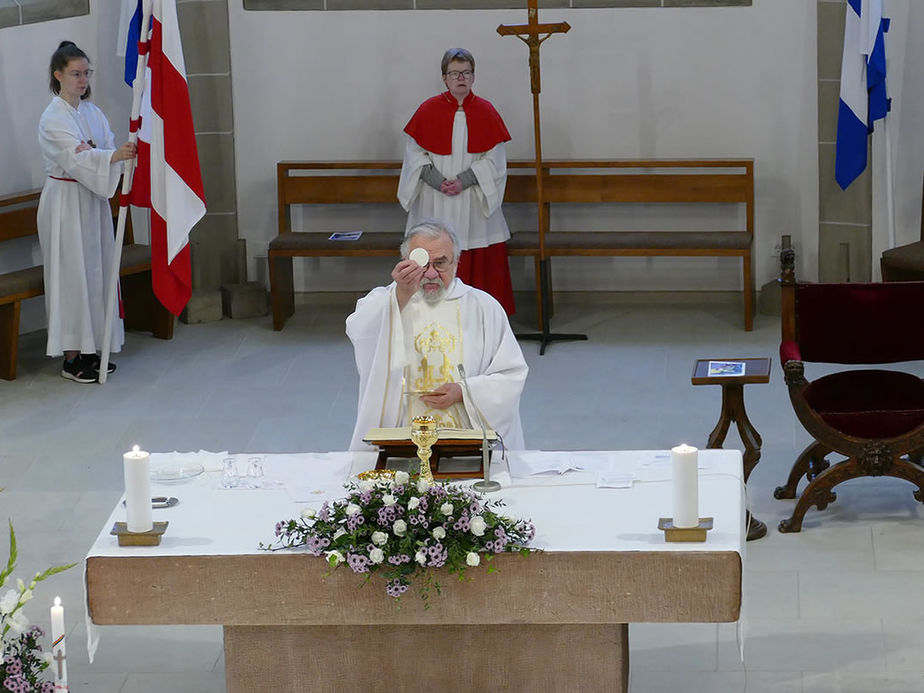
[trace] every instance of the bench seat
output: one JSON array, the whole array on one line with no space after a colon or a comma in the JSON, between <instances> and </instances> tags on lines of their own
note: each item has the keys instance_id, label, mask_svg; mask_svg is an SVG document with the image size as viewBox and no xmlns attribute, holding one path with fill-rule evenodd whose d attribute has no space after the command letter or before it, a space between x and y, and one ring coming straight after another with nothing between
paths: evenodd
<instances>
[{"instance_id":1,"label":"bench seat","mask_svg":"<svg viewBox=\"0 0 924 693\"><path fill-rule=\"evenodd\" d=\"M286 232L278 235L269 243L269 252L274 255L284 255L290 252L292 256L305 256L308 252L312 256L374 256L378 253L382 256L396 256L404 236L404 232L365 232L357 241L329 240L330 232Z\"/></svg>"},{"instance_id":2,"label":"bench seat","mask_svg":"<svg viewBox=\"0 0 924 693\"><path fill-rule=\"evenodd\" d=\"M578 232L554 231L546 234L545 241L547 252L551 255L567 256L572 255L627 255L631 254L650 255L659 250L674 252L702 250L709 250L711 254L719 254L714 251L729 250L749 251L753 239L747 231L705 231L699 232L681 231L659 232L654 231L596 232ZM538 253L539 241L538 232L519 231L512 234L508 244L509 255L534 255Z\"/></svg>"}]
</instances>

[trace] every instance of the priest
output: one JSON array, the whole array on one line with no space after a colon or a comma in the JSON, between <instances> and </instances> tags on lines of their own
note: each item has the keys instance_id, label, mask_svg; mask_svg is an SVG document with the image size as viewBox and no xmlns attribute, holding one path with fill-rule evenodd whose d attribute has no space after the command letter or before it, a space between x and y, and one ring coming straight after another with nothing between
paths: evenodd
<instances>
[{"instance_id":1,"label":"priest","mask_svg":"<svg viewBox=\"0 0 924 693\"><path fill-rule=\"evenodd\" d=\"M518 407L528 369L502 307L491 295L462 283L455 275L461 246L453 230L444 222L426 219L408 230L401 248L401 260L393 267L391 285L376 288L358 301L355 312L346 319L346 332L352 343L360 379L357 421L350 446L351 451L371 449L362 440L371 428L407 426L415 415L434 416L440 428L495 429L508 449L523 449L524 443Z\"/></svg>"},{"instance_id":2,"label":"priest","mask_svg":"<svg viewBox=\"0 0 924 693\"><path fill-rule=\"evenodd\" d=\"M489 101L474 94L475 68L474 57L467 49L453 48L445 52L441 62L442 79L447 90L427 100L419 107L405 127L406 145L398 192L399 201L408 213L407 230L425 218L440 218L452 224L459 237L462 252L457 271L460 278L470 285L485 290L499 301L510 316L515 310L506 244L510 234L501 209L507 178L505 144L511 137L500 115Z\"/></svg>"}]
</instances>

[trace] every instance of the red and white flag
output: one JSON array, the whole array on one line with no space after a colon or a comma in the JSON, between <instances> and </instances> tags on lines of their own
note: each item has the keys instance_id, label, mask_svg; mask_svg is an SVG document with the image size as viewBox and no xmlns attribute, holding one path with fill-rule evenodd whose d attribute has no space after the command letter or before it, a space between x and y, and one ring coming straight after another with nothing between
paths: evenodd
<instances>
[{"instance_id":1,"label":"red and white flag","mask_svg":"<svg viewBox=\"0 0 924 693\"><path fill-rule=\"evenodd\" d=\"M193 123L175 0L149 0L152 8L148 43L137 43L140 52L148 51L144 91L140 112L141 120L138 136L138 155L129 202L135 206L151 208L152 281L154 293L163 305L175 315L179 315L192 295L189 232L205 214L206 209ZM138 41L139 28L129 27L128 44Z\"/></svg>"}]
</instances>

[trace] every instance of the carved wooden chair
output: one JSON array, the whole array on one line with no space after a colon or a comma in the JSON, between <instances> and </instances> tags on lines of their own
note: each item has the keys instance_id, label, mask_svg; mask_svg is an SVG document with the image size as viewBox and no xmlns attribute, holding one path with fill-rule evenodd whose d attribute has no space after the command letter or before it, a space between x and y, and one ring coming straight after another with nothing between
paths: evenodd
<instances>
[{"instance_id":1,"label":"carved wooden chair","mask_svg":"<svg viewBox=\"0 0 924 693\"><path fill-rule=\"evenodd\" d=\"M924 360L924 282L817 284L795 282L793 250L782 250L782 342L780 348L781 363L795 414L814 440L799 456L791 469L787 483L773 491L776 499L795 498L802 477L808 481L790 518L779 523L779 532L800 532L805 512L813 505L822 511L837 498L833 487L847 480L863 476L889 476L905 479L918 487L913 497L924 503L924 468L921 464L924 447L924 380L914 374L893 370L862 368L845 369L808 382L805 376L805 362L852 365L872 365ZM832 464L827 458L832 453L847 458Z\"/></svg>"}]
</instances>

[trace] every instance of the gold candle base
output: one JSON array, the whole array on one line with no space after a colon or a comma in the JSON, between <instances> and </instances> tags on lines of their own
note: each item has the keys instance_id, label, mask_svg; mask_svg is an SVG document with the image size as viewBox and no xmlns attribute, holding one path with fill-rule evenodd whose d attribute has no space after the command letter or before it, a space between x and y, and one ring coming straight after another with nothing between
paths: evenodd
<instances>
[{"instance_id":1,"label":"gold candle base","mask_svg":"<svg viewBox=\"0 0 924 693\"><path fill-rule=\"evenodd\" d=\"M115 522L110 533L112 535L117 535L119 546L156 546L160 545L162 535L164 534L169 523L166 521L161 522L154 522L152 529L146 532L130 532L127 528L127 523L123 522Z\"/></svg>"},{"instance_id":2,"label":"gold candle base","mask_svg":"<svg viewBox=\"0 0 924 693\"><path fill-rule=\"evenodd\" d=\"M666 542L705 542L708 530L713 529L713 517L706 518L699 518L699 523L697 527L684 528L674 527L673 522L673 518L659 518L658 528L664 532Z\"/></svg>"}]
</instances>

